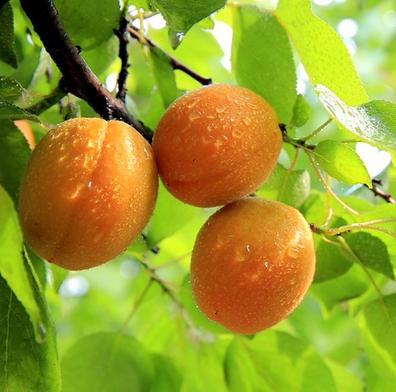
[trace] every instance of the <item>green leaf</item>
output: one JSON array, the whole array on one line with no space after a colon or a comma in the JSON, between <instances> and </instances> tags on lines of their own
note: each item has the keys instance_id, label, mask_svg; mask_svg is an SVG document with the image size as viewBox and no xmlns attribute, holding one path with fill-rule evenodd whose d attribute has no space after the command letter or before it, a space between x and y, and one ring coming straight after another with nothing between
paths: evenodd
<instances>
[{"instance_id":1,"label":"green leaf","mask_svg":"<svg viewBox=\"0 0 396 392\"><path fill-rule=\"evenodd\" d=\"M121 334L101 332L89 335L80 339L66 352L61 361L63 392L83 392L91 390L99 392L115 391L119 392L128 391L145 392L149 390L153 380L154 372L154 367L152 359L144 347L136 339Z\"/></svg>"},{"instance_id":2,"label":"green leaf","mask_svg":"<svg viewBox=\"0 0 396 392\"><path fill-rule=\"evenodd\" d=\"M40 121L37 116L36 116L21 108L9 102L5 101L0 101L0 120L13 120L26 119L35 121L39 122Z\"/></svg>"},{"instance_id":3,"label":"green leaf","mask_svg":"<svg viewBox=\"0 0 396 392\"><path fill-rule=\"evenodd\" d=\"M309 119L311 115L311 108L306 100L303 95L299 94L298 93L293 109L293 113L292 118L290 124L293 127L301 127L306 124Z\"/></svg>"},{"instance_id":4,"label":"green leaf","mask_svg":"<svg viewBox=\"0 0 396 392\"><path fill-rule=\"evenodd\" d=\"M17 127L10 121L0 120L0 183L11 196L16 206L18 205L18 199L20 182L31 153L27 141Z\"/></svg>"},{"instance_id":5,"label":"green leaf","mask_svg":"<svg viewBox=\"0 0 396 392\"><path fill-rule=\"evenodd\" d=\"M12 78L5 76L0 76L0 100L5 101L14 101L20 97L24 92L25 91L18 81Z\"/></svg>"},{"instance_id":6,"label":"green leaf","mask_svg":"<svg viewBox=\"0 0 396 392\"><path fill-rule=\"evenodd\" d=\"M255 192L260 196L267 198L278 200L286 204L299 208L309 196L311 184L310 176L307 170L298 170L290 171L282 166L281 164L277 164L268 180Z\"/></svg>"},{"instance_id":7,"label":"green leaf","mask_svg":"<svg viewBox=\"0 0 396 392\"><path fill-rule=\"evenodd\" d=\"M325 362L328 367L332 373L334 379L336 383L336 391L360 392L364 390L362 383L359 378L350 372L344 367L337 362L326 359Z\"/></svg>"},{"instance_id":8,"label":"green leaf","mask_svg":"<svg viewBox=\"0 0 396 392\"><path fill-rule=\"evenodd\" d=\"M318 380L320 380L320 391L336 391L334 380L329 368L316 352L309 345L287 333L272 330L268 330L256 335L251 341L244 338L235 338L231 343L227 351L225 361L225 371L230 392L249 391L277 391L281 392L292 391L307 391L316 390Z\"/></svg>"},{"instance_id":9,"label":"green leaf","mask_svg":"<svg viewBox=\"0 0 396 392\"><path fill-rule=\"evenodd\" d=\"M353 252L362 264L394 280L395 278L387 247L379 238L366 232L360 232L358 233L353 233L345 235L345 240Z\"/></svg>"},{"instance_id":10,"label":"green leaf","mask_svg":"<svg viewBox=\"0 0 396 392\"><path fill-rule=\"evenodd\" d=\"M14 31L13 13L11 5L8 2L0 7L0 60L13 67L13 68L17 68L17 59L15 50Z\"/></svg>"},{"instance_id":11,"label":"green leaf","mask_svg":"<svg viewBox=\"0 0 396 392\"><path fill-rule=\"evenodd\" d=\"M159 90L164 103L165 108L177 98L178 93L174 71L171 65L167 56L161 49L155 47L150 49L151 58L153 67L153 71L156 81Z\"/></svg>"},{"instance_id":12,"label":"green leaf","mask_svg":"<svg viewBox=\"0 0 396 392\"><path fill-rule=\"evenodd\" d=\"M185 343L183 348L183 352L181 360L183 365L183 380L182 391L195 392L208 391L208 385L211 392L229 392L226 383L223 366L224 348L223 350L224 343L217 339L216 341L208 343L202 341L198 344L190 341Z\"/></svg>"},{"instance_id":13,"label":"green leaf","mask_svg":"<svg viewBox=\"0 0 396 392\"><path fill-rule=\"evenodd\" d=\"M393 380L393 387L396 380L396 293L377 300L367 305L364 310L362 320L362 329L364 340L364 345L367 351L371 364L380 376L387 380L390 386Z\"/></svg>"},{"instance_id":14,"label":"green leaf","mask_svg":"<svg viewBox=\"0 0 396 392\"><path fill-rule=\"evenodd\" d=\"M189 221L200 211L200 209L189 205L182 202L173 197L166 189L160 180L157 200L153 215L150 221L147 236L148 247L151 247L157 244L165 238L170 236L185 225Z\"/></svg>"},{"instance_id":15,"label":"green leaf","mask_svg":"<svg viewBox=\"0 0 396 392\"><path fill-rule=\"evenodd\" d=\"M273 106L279 117L279 121L288 124L291 119L296 99L296 72L291 47L286 33L275 17L270 13L253 6L243 6L234 8L234 24L232 50L232 63L233 71L239 84L252 90L262 96Z\"/></svg>"},{"instance_id":16,"label":"green leaf","mask_svg":"<svg viewBox=\"0 0 396 392\"><path fill-rule=\"evenodd\" d=\"M342 40L331 26L312 13L311 0L280 0L275 14L278 18L288 33L292 42L293 42L312 84L321 84L329 87L343 100L350 105L358 105L367 101L368 97L360 80L354 66L350 56Z\"/></svg>"},{"instance_id":17,"label":"green leaf","mask_svg":"<svg viewBox=\"0 0 396 392\"><path fill-rule=\"evenodd\" d=\"M98 1L94 0L86 0L82 1L76 0L53 0L58 11L61 20L67 33L75 45L79 46L84 50L91 49L99 45L108 39L113 35L113 29L118 28L120 15L119 1L115 0Z\"/></svg>"},{"instance_id":18,"label":"green leaf","mask_svg":"<svg viewBox=\"0 0 396 392\"><path fill-rule=\"evenodd\" d=\"M0 274L6 282L25 309L30 318L35 330L36 336L39 340L40 333L43 323L42 316L38 305L35 299L34 292L30 282L22 254L23 250L23 241L18 219L12 201L4 189L0 185Z\"/></svg>"},{"instance_id":19,"label":"green leaf","mask_svg":"<svg viewBox=\"0 0 396 392\"><path fill-rule=\"evenodd\" d=\"M323 170L325 170L329 175L338 180L350 185L360 183L368 185L371 185L371 180L368 172L363 162L357 153L351 148L343 143L331 140L326 140L319 143L314 150L315 158L318 162Z\"/></svg>"},{"instance_id":20,"label":"green leaf","mask_svg":"<svg viewBox=\"0 0 396 392\"><path fill-rule=\"evenodd\" d=\"M396 104L384 101L372 101L357 107L349 106L345 103L332 91L328 88L319 84L316 88L319 98L326 109L341 127L348 131L356 137L381 149L387 150L394 155L396 154Z\"/></svg>"},{"instance_id":21,"label":"green leaf","mask_svg":"<svg viewBox=\"0 0 396 392\"><path fill-rule=\"evenodd\" d=\"M18 300L4 279L0 275L0 345L2 348L2 355L0 355L0 390L14 392L24 391L45 392L60 392L60 374L54 336L52 326L47 319L45 329L42 326L42 333L46 333L45 340L38 343L34 337L34 331L32 327L31 322L24 308ZM0 249L3 249L3 244L1 244Z\"/></svg>"},{"instance_id":22,"label":"green leaf","mask_svg":"<svg viewBox=\"0 0 396 392\"><path fill-rule=\"evenodd\" d=\"M322 303L327 309L331 309L340 302L355 298L360 296L367 291L369 284L366 276L360 265L354 264L346 273L336 278L313 284L310 290Z\"/></svg>"},{"instance_id":23,"label":"green leaf","mask_svg":"<svg viewBox=\"0 0 396 392\"><path fill-rule=\"evenodd\" d=\"M225 5L226 0L203 0L199 1L191 0L150 0L150 5L155 6L162 14L168 25L173 31L178 32L185 33L196 23L205 18Z\"/></svg>"},{"instance_id":24,"label":"green leaf","mask_svg":"<svg viewBox=\"0 0 396 392\"><path fill-rule=\"evenodd\" d=\"M342 275L348 271L353 264L353 261L349 255L338 246L327 242L321 239L320 239L316 249L316 267L314 279L315 283L321 282L335 278ZM345 220L337 217L331 227L337 227L346 224Z\"/></svg>"},{"instance_id":25,"label":"green leaf","mask_svg":"<svg viewBox=\"0 0 396 392\"><path fill-rule=\"evenodd\" d=\"M163 355L157 354L153 354L152 358L154 363L155 371L155 376L150 392L172 392L179 391L182 383L182 378L178 370L171 359Z\"/></svg>"}]
</instances>

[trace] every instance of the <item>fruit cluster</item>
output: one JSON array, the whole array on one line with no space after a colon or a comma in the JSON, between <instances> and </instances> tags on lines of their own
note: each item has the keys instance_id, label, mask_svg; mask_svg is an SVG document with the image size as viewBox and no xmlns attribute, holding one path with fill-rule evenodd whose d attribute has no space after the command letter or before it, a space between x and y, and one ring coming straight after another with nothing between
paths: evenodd
<instances>
[{"instance_id":1,"label":"fruit cluster","mask_svg":"<svg viewBox=\"0 0 396 392\"><path fill-rule=\"evenodd\" d=\"M238 333L255 333L282 320L298 305L310 285L314 272L315 258L312 237L309 226L297 210L287 205L250 196L270 174L276 163L283 142L276 115L271 107L263 98L244 88L221 84L216 84L190 92L177 99L167 110L158 124L151 147L137 131L123 122L89 118L78 118L66 121L49 132L33 151L20 191L20 219L25 237L34 250L49 261L72 270L84 269L98 265L116 256L143 230L154 208L158 184L157 170L169 192L182 201L200 207L225 206L212 215L198 234L192 257L191 274L193 294L200 309L211 319Z\"/></svg>"}]
</instances>

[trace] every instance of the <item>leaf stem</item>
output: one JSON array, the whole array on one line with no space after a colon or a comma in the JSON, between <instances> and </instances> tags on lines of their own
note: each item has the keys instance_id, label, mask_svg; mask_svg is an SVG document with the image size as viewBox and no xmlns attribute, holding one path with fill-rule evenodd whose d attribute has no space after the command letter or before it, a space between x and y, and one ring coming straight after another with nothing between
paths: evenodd
<instances>
[{"instance_id":1,"label":"leaf stem","mask_svg":"<svg viewBox=\"0 0 396 392\"><path fill-rule=\"evenodd\" d=\"M334 119L330 118L322 124L308 135L300 140L305 142L310 139L317 135L319 133L333 121L333 120Z\"/></svg>"},{"instance_id":2,"label":"leaf stem","mask_svg":"<svg viewBox=\"0 0 396 392\"><path fill-rule=\"evenodd\" d=\"M339 198L339 196L333 191L321 172L316 161L312 155L311 151L309 151L309 153L306 151L308 157L314 169L317 174L320 181L328 193L345 209L352 214L356 215L360 215L357 211L352 208Z\"/></svg>"}]
</instances>

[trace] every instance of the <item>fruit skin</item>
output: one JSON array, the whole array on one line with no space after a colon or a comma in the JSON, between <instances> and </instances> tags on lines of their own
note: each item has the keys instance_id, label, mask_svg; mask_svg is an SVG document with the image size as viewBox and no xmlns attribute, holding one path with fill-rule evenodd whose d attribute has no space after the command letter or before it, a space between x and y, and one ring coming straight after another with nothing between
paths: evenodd
<instances>
[{"instance_id":1,"label":"fruit skin","mask_svg":"<svg viewBox=\"0 0 396 392\"><path fill-rule=\"evenodd\" d=\"M219 323L234 332L249 334L256 333L275 324L286 317L299 304L309 287L313 278L315 266L315 256L312 235L308 224L298 210L276 201L268 201L257 198L247 198L225 206L210 217L199 233L193 251L191 267L191 278L193 294L198 306L207 317Z\"/></svg>"},{"instance_id":2,"label":"fruit skin","mask_svg":"<svg viewBox=\"0 0 396 392\"><path fill-rule=\"evenodd\" d=\"M52 130L42 139L33 152L21 186L20 199L20 221L25 237L34 250L41 256L49 261L71 270L78 270L93 267L111 259L124 250L133 239L143 228L151 215L155 202L158 184L157 170L151 147L140 134L127 124L119 121L107 121L96 118L75 118L62 123Z\"/></svg>"},{"instance_id":3,"label":"fruit skin","mask_svg":"<svg viewBox=\"0 0 396 392\"><path fill-rule=\"evenodd\" d=\"M19 129L22 133L27 141L31 150L33 150L35 146L35 140L32 129L28 121L26 120L17 120L13 122Z\"/></svg>"},{"instance_id":4,"label":"fruit skin","mask_svg":"<svg viewBox=\"0 0 396 392\"><path fill-rule=\"evenodd\" d=\"M265 100L251 91L241 87L224 84L217 84L203 87L185 94L171 104L161 119L154 134L153 147L160 175L168 190L176 197L185 202L196 206L207 207L222 205L238 199L254 191L269 176L275 165L281 148L282 138L275 112Z\"/></svg>"}]
</instances>

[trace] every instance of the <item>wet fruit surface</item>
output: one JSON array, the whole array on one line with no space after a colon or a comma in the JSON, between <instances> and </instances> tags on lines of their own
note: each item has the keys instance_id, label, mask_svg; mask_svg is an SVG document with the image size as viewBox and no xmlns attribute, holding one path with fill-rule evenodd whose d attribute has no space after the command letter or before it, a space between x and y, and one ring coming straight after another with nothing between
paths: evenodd
<instances>
[{"instance_id":1,"label":"wet fruit surface","mask_svg":"<svg viewBox=\"0 0 396 392\"><path fill-rule=\"evenodd\" d=\"M168 190L176 197L190 204L203 207L222 205L253 192L270 174L279 155L282 139L275 112L264 99L247 89L230 85L218 84L201 88L186 94L175 101L167 110L159 123L154 136L153 146L160 174Z\"/></svg>"},{"instance_id":2,"label":"wet fruit surface","mask_svg":"<svg viewBox=\"0 0 396 392\"><path fill-rule=\"evenodd\" d=\"M238 333L255 333L271 326L283 319L299 304L310 285L314 274L315 258L312 235L309 226L303 217L297 210L282 203L255 198L247 198L228 205L217 212L208 220L199 233L193 252L191 268L191 278L193 294L200 309L211 319Z\"/></svg>"},{"instance_id":3,"label":"wet fruit surface","mask_svg":"<svg viewBox=\"0 0 396 392\"><path fill-rule=\"evenodd\" d=\"M122 251L143 228L151 215L155 201L158 183L156 167L151 147L138 132L124 122L89 118L78 118L64 122L48 133L36 147L32 155L22 184L20 196L20 220L26 239L37 253L49 261L69 269L75 270L87 268L100 264L114 257Z\"/></svg>"}]
</instances>

